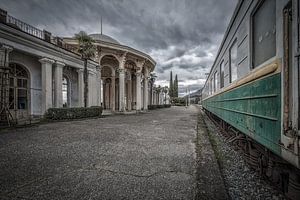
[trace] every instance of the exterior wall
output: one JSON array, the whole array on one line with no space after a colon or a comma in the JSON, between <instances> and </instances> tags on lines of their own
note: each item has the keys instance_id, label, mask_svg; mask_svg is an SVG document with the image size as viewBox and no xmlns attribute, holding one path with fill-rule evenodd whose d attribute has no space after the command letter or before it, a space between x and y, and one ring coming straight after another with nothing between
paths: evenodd
<instances>
[{"instance_id":1,"label":"exterior wall","mask_svg":"<svg viewBox=\"0 0 300 200\"><path fill-rule=\"evenodd\" d=\"M28 71L30 75L30 101L29 110L31 115L42 115L42 93L41 72L41 63L39 62L37 57L36 57L21 53L21 52L12 50L14 51L10 52L9 57L10 62L14 62L24 66Z\"/></svg>"},{"instance_id":2,"label":"exterior wall","mask_svg":"<svg viewBox=\"0 0 300 200\"><path fill-rule=\"evenodd\" d=\"M24 66L29 71L30 77L30 92L29 102L30 100L29 110L31 115L43 115L48 108L62 106L62 98L60 84L62 84L60 79L65 75L69 80L68 84L69 88L68 93L69 97L68 106L72 107L83 106L83 62L80 55L74 51L74 47L79 44L73 39L69 40L74 43L70 46L65 40L63 44L56 44L42 35L36 36L34 32L27 31L23 29L16 24L16 27L9 26L5 20L0 25L0 47L4 46L12 50L10 53L10 61ZM94 59L88 61L88 69L89 73L88 80L88 106L96 106L101 104L101 70L99 65L102 65L101 60L106 54L109 58L114 57L116 61L111 64L114 69L124 70L126 67L125 65L127 60L134 63L133 73L144 73L143 75L148 78L149 72L154 70L155 62L150 56L144 53L123 45L99 41L95 41L96 46L101 46L102 54L96 51ZM120 73L116 75L115 94L112 104L120 111L126 111L122 101L126 95L122 84L125 80L123 76L120 82ZM147 94L148 88L143 91L141 85L139 88L132 85L131 98L132 103L139 101L140 108L147 109L149 103ZM31 27L36 32L45 33L37 28ZM136 80L131 83L138 85ZM140 101L137 92L141 97ZM120 101L122 106L118 105Z\"/></svg>"},{"instance_id":3,"label":"exterior wall","mask_svg":"<svg viewBox=\"0 0 300 200\"><path fill-rule=\"evenodd\" d=\"M255 81L232 90L214 96L203 102L202 104L205 109L216 115L237 129L246 134L274 152L278 155L281 155L281 147L278 141L280 140L281 114L281 90L280 86L281 82L281 74L277 72L277 74L261 79Z\"/></svg>"},{"instance_id":4,"label":"exterior wall","mask_svg":"<svg viewBox=\"0 0 300 200\"><path fill-rule=\"evenodd\" d=\"M230 26L228 28L218 53L207 80L211 80L216 70L220 71L219 66L223 59L225 64L224 71L224 83L225 87L230 85L230 80L229 69L230 65L229 54L231 45L236 41L237 43L237 47L238 79L240 79L249 73L252 69L251 58L250 54L251 50L251 16L256 6L259 1L255 0L251 1L247 0L248 1L240 1L235 11L234 17L231 22ZM282 27L282 14L284 6L288 3L288 0L276 0L276 39L277 37L276 46L276 57L283 57L283 44L282 40L283 36ZM206 81L203 92L203 98L209 97L209 81ZM262 66L266 64L267 63L263 63Z\"/></svg>"}]
</instances>

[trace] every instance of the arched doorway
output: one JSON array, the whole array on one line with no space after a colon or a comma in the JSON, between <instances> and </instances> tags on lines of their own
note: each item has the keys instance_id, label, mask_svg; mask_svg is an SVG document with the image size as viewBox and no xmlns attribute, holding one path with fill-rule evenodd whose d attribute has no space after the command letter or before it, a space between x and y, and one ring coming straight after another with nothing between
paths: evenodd
<instances>
[{"instance_id":1,"label":"arched doorway","mask_svg":"<svg viewBox=\"0 0 300 200\"><path fill-rule=\"evenodd\" d=\"M112 55L106 55L101 58L100 65L102 66L101 73L101 77L103 84L102 89L103 87L102 98L102 104L104 109L109 109L113 111L115 111L117 104L115 100L116 98L116 80L117 74L116 69L118 68L119 64L118 60Z\"/></svg>"},{"instance_id":2,"label":"arched doorway","mask_svg":"<svg viewBox=\"0 0 300 200\"><path fill-rule=\"evenodd\" d=\"M14 63L10 63L9 65L10 71L10 76L9 74L10 79L9 90L9 108L11 113L15 119L27 118L29 114L29 91L30 80L29 73L26 68L22 66L19 64Z\"/></svg>"},{"instance_id":3,"label":"arched doorway","mask_svg":"<svg viewBox=\"0 0 300 200\"><path fill-rule=\"evenodd\" d=\"M136 109L136 78L135 73L138 69L135 63L131 60L127 60L125 64L126 75L125 78L125 88L126 106L126 110L131 110Z\"/></svg>"}]
</instances>

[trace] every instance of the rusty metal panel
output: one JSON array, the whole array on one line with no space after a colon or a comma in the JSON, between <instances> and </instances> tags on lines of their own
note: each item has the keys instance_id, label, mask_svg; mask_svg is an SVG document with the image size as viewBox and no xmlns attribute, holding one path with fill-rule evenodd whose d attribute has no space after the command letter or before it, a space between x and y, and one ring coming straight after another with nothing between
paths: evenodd
<instances>
[{"instance_id":1,"label":"rusty metal panel","mask_svg":"<svg viewBox=\"0 0 300 200\"><path fill-rule=\"evenodd\" d=\"M203 105L204 108L221 118L234 127L257 141L275 153L280 155L281 119L280 110L281 112L281 77L279 73L271 76L257 80L232 90L220 94L208 99L204 100Z\"/></svg>"}]
</instances>

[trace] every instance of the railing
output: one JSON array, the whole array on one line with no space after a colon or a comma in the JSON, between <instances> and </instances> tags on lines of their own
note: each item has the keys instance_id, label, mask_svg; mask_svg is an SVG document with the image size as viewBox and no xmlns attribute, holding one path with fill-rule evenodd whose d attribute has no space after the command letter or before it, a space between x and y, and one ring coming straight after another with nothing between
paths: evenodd
<instances>
[{"instance_id":1,"label":"railing","mask_svg":"<svg viewBox=\"0 0 300 200\"><path fill-rule=\"evenodd\" d=\"M23 22L22 21L15 18L9 15L7 15L6 19L6 23L9 25L14 25L21 30L29 34L44 40L44 33L43 31L32 26Z\"/></svg>"},{"instance_id":2,"label":"railing","mask_svg":"<svg viewBox=\"0 0 300 200\"><path fill-rule=\"evenodd\" d=\"M77 49L75 46L64 43L63 39L58 37L53 37L51 33L45 30L41 30L22 21L12 16L8 15L7 11L0 8L0 23L3 23L8 25L13 28L17 29L28 34L43 40L50 43L67 50L77 54Z\"/></svg>"}]
</instances>

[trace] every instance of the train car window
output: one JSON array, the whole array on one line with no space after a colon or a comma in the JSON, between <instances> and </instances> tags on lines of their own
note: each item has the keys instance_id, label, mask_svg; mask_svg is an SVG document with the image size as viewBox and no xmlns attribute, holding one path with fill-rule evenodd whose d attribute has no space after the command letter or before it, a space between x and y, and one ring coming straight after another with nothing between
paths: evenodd
<instances>
[{"instance_id":1,"label":"train car window","mask_svg":"<svg viewBox=\"0 0 300 200\"><path fill-rule=\"evenodd\" d=\"M237 61L237 43L235 40L230 49L230 55L229 59L230 59L229 65L230 75L230 83L236 80L237 78L237 64L238 66Z\"/></svg>"},{"instance_id":2,"label":"train car window","mask_svg":"<svg viewBox=\"0 0 300 200\"><path fill-rule=\"evenodd\" d=\"M224 60L223 60L220 65L220 88L223 88L224 86Z\"/></svg>"},{"instance_id":3,"label":"train car window","mask_svg":"<svg viewBox=\"0 0 300 200\"><path fill-rule=\"evenodd\" d=\"M210 83L210 94L214 93L213 92L213 78L211 78Z\"/></svg>"},{"instance_id":4,"label":"train car window","mask_svg":"<svg viewBox=\"0 0 300 200\"><path fill-rule=\"evenodd\" d=\"M254 12L252 18L252 45L252 64L254 68L276 55L276 1L272 0L264 0Z\"/></svg>"},{"instance_id":5,"label":"train car window","mask_svg":"<svg viewBox=\"0 0 300 200\"><path fill-rule=\"evenodd\" d=\"M214 74L214 92L216 92L218 88L218 74L217 70Z\"/></svg>"}]
</instances>

